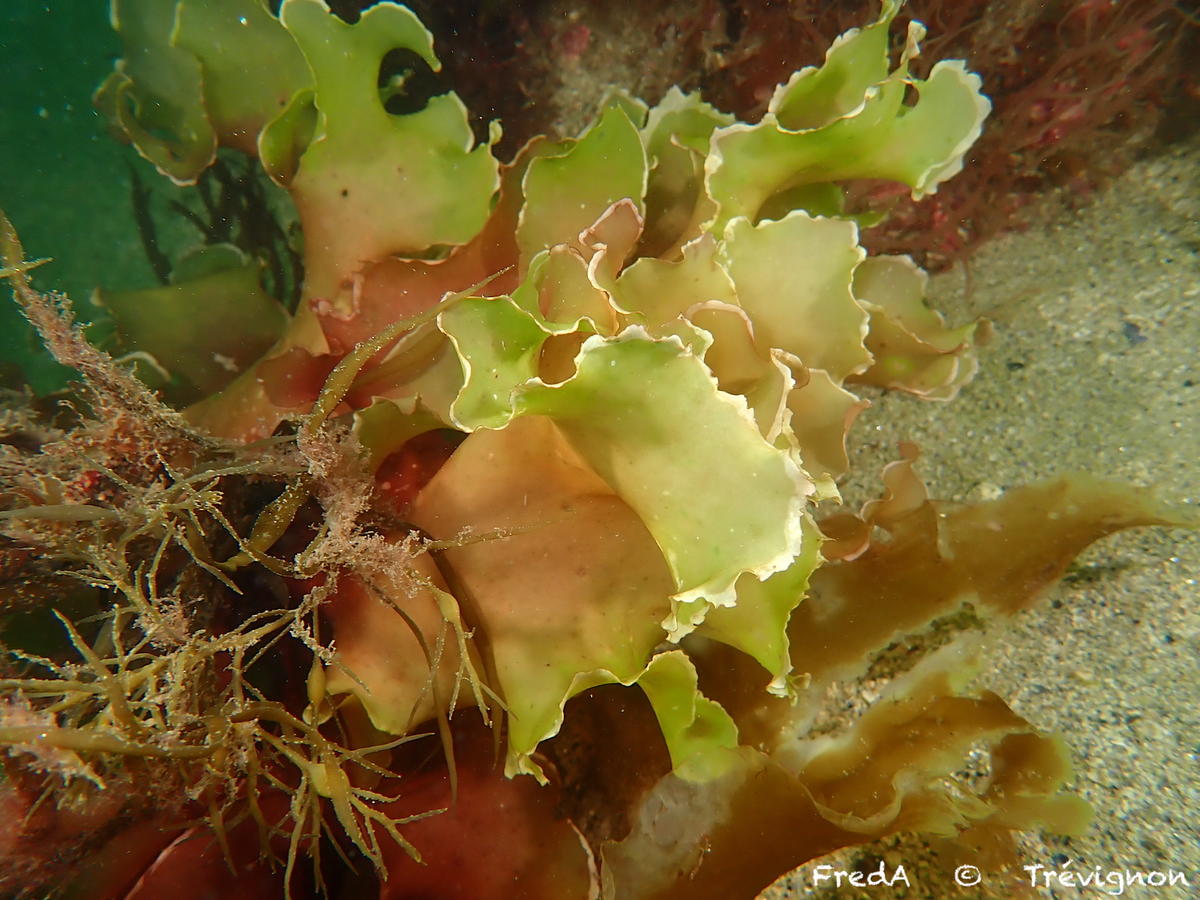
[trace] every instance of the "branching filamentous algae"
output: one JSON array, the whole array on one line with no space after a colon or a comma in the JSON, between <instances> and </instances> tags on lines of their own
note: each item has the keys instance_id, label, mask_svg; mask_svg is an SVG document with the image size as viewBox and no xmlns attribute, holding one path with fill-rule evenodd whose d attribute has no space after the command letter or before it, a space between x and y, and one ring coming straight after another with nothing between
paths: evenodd
<instances>
[{"instance_id":1,"label":"branching filamentous algae","mask_svg":"<svg viewBox=\"0 0 1200 900\"><path fill-rule=\"evenodd\" d=\"M347 25L317 0L285 0L276 16L260 0L119 0L112 15L127 52L96 96L117 130L169 179L193 183L225 148L247 154L291 197L304 233L304 289L294 316L261 289L258 263L232 248L210 248L181 262L167 284L143 293L102 295L128 354L158 394L82 336L65 298L36 291L13 226L3 219L4 276L52 355L81 374L70 406L49 417L20 396L5 401L0 449L0 612L6 652L0 673L0 742L7 750L0 885L15 894L145 898L176 892L182 872L199 889L270 896L748 898L792 865L900 830L958 836L998 869L1017 864L1014 828L1081 829L1087 806L1061 789L1071 775L1066 746L970 683L994 626L1032 604L1091 540L1131 525L1185 523L1140 491L1079 476L1017 489L992 502L946 510L926 497L912 445L883 473L884 493L857 513L831 509L848 466L844 437L866 405L849 388L866 383L946 402L974 375L983 322L951 328L923 302L925 275L906 257L866 257L858 238L874 221L845 210L843 186L864 178L898 181L922 197L958 171L990 108L963 61L938 62L923 80L908 72L925 29L915 22L889 55L896 1L778 88L762 120L747 125L676 89L654 106L615 91L580 138L532 141L505 165L475 138L454 93L388 103L405 85L378 75L398 51L438 68L430 34L406 7L381 2ZM862 715L830 722L824 697L861 676L898 636L919 649ZM966 753L982 745L991 753L991 780L969 786L953 776Z\"/></svg>"}]
</instances>

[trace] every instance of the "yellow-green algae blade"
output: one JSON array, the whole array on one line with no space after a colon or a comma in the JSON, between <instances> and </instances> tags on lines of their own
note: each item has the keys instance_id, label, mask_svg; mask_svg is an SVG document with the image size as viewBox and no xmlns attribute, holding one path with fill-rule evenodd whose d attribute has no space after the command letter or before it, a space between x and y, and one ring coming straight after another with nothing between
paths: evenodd
<instances>
[{"instance_id":1,"label":"yellow-green algae blade","mask_svg":"<svg viewBox=\"0 0 1200 900\"><path fill-rule=\"evenodd\" d=\"M865 370L872 359L864 345L869 317L850 291L854 271L866 254L858 244L857 228L852 221L812 217L802 211L794 211L778 221L764 221L754 226L745 218L734 219L726 229L722 250L726 269L732 278L741 305L753 321L757 338L766 345L792 353L809 367L824 369L839 382L851 373Z\"/></svg>"},{"instance_id":2,"label":"yellow-green algae blade","mask_svg":"<svg viewBox=\"0 0 1200 900\"><path fill-rule=\"evenodd\" d=\"M141 155L178 184L191 184L216 156L217 138L204 103L202 66L194 54L173 44L177 5L150 0L113 0L109 10L112 26L121 36L124 55L94 95L97 107L127 137Z\"/></svg>"},{"instance_id":3,"label":"yellow-green algae blade","mask_svg":"<svg viewBox=\"0 0 1200 900\"><path fill-rule=\"evenodd\" d=\"M831 49L821 70L804 70L776 92L768 112L757 125L735 124L715 131L706 166L706 190L720 209L708 227L720 233L731 219L742 215L755 222L771 198L802 186L865 178L889 179L907 184L918 199L961 170L963 155L980 133L991 104L981 93L981 81L959 61L939 62L926 80L910 77L907 68L925 31L919 23L911 23L899 67L887 76L887 28L900 5L889 1L877 23L842 36ZM919 96L914 106L904 105L905 91L912 86Z\"/></svg>"},{"instance_id":4,"label":"yellow-green algae blade","mask_svg":"<svg viewBox=\"0 0 1200 900\"><path fill-rule=\"evenodd\" d=\"M409 9L387 2L370 7L353 26L332 15L321 0L284 0L280 18L299 46L314 76L317 126L290 185L303 221L307 245L321 249L319 254L310 254L307 293L332 297L341 281L369 261L391 254L419 256L434 245L464 243L480 230L490 210L491 198L498 187L498 165L486 144L476 146L464 105L454 93L431 97L423 109L409 114L390 114L384 106L376 82L385 55L399 49L413 51L436 70L440 66L433 52L431 35Z\"/></svg>"},{"instance_id":5,"label":"yellow-green algae blade","mask_svg":"<svg viewBox=\"0 0 1200 900\"><path fill-rule=\"evenodd\" d=\"M612 104L605 109L590 130L562 155L538 157L531 162L523 180L525 201L516 233L523 267L539 252L556 244L576 242L580 233L591 226L613 203L626 198L633 200L641 213L646 186L646 156L637 128L620 104Z\"/></svg>"},{"instance_id":6,"label":"yellow-green algae blade","mask_svg":"<svg viewBox=\"0 0 1200 900\"><path fill-rule=\"evenodd\" d=\"M449 409L454 426L466 431L472 431L479 427L502 428L513 416L513 395L517 388L536 377L539 351L549 334L528 313L516 306L509 297L495 299L471 298L463 300L439 314L438 325L453 344L463 371L464 385Z\"/></svg>"},{"instance_id":7,"label":"yellow-green algae blade","mask_svg":"<svg viewBox=\"0 0 1200 900\"><path fill-rule=\"evenodd\" d=\"M590 337L576 358L576 376L556 386L533 383L517 395L520 412L551 416L586 460L640 516L664 553L675 580L671 614L663 624L670 638L677 641L700 623L709 607L736 603L735 580L746 571L762 579L787 568L802 550L804 503L813 486L789 455L765 442L743 398L719 391L710 370L675 336L656 341L640 326L631 326L614 338Z\"/></svg>"}]
</instances>

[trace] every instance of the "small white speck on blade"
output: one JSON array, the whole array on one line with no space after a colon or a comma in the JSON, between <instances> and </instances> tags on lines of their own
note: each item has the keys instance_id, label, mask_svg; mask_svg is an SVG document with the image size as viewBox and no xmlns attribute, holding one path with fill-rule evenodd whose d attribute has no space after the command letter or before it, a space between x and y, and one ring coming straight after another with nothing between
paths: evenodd
<instances>
[{"instance_id":1,"label":"small white speck on blade","mask_svg":"<svg viewBox=\"0 0 1200 900\"><path fill-rule=\"evenodd\" d=\"M228 356L218 353L213 353L212 356L213 361L224 370L233 373L239 372L239 367L235 360Z\"/></svg>"}]
</instances>

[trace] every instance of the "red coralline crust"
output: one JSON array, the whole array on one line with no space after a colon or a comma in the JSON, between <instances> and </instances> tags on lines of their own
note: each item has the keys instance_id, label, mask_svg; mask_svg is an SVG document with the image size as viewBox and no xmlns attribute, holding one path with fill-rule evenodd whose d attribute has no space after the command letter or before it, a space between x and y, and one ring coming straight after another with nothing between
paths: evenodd
<instances>
[{"instance_id":1,"label":"red coralline crust","mask_svg":"<svg viewBox=\"0 0 1200 900\"><path fill-rule=\"evenodd\" d=\"M381 464L375 475L375 502L383 511L396 516L404 516L416 495L432 478L462 441L461 434L447 430L435 430L418 436L408 441L397 451L389 455Z\"/></svg>"},{"instance_id":2,"label":"red coralline crust","mask_svg":"<svg viewBox=\"0 0 1200 900\"><path fill-rule=\"evenodd\" d=\"M1174 90L1195 77L1184 68L1186 24L1170 2L1111 3L1106 0L1079 0L1041 5L1016 0L990 5L972 0L961 6L993 20L992 27L969 27L931 39L926 58L966 58L982 76L995 108L962 173L933 196L916 204L906 198L895 207L889 220L866 236L866 247L875 252L911 252L927 267L936 269L969 256L978 246L1000 232L1025 224L1025 210L1040 195L1055 192L1070 205L1084 203L1104 181L1122 172L1155 134ZM1029 13L1006 30L1003 6L1024 7ZM935 1L923 5L959 10L961 5Z\"/></svg>"}]
</instances>

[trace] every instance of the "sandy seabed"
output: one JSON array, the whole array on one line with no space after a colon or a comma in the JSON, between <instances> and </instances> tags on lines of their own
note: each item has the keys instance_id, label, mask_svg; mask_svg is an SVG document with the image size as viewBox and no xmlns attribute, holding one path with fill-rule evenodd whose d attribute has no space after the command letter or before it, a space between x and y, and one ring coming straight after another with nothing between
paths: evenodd
<instances>
[{"instance_id":1,"label":"sandy seabed","mask_svg":"<svg viewBox=\"0 0 1200 900\"><path fill-rule=\"evenodd\" d=\"M1200 143L1194 140L1137 164L1086 208L1046 225L996 240L972 259L970 293L961 270L932 279L930 300L954 325L981 315L994 320L997 334L983 351L978 377L950 404L931 404L877 392L851 434L852 479L842 489L852 508L876 492L880 467L895 457L898 440L915 440L923 451L918 467L935 497L955 501L984 500L1020 484L1077 470L1154 487L1161 498L1181 504L1200 504ZM1081 872L1183 872L1190 886L1128 886L1123 896L1133 898L1200 897L1200 534L1180 530L1142 529L1110 537L1089 548L1060 587L991 642L990 664L977 684L1008 699L1017 712L1042 729L1065 735L1077 773L1071 788L1095 807L1095 823L1084 837L1028 836L1022 839L1028 863ZM794 871L760 895L761 900L808 897L826 900L1016 896L1013 883L964 890L933 862L921 839L906 837L850 850L820 861L844 870L904 866L910 885L834 888L814 885L814 863ZM1099 896L1094 888L1044 886L1041 872L1036 897Z\"/></svg>"}]
</instances>

